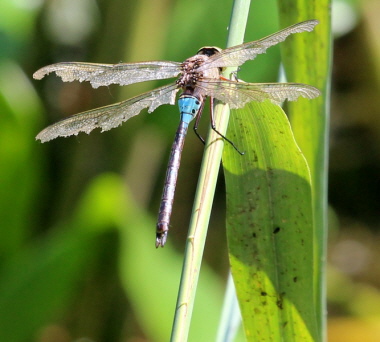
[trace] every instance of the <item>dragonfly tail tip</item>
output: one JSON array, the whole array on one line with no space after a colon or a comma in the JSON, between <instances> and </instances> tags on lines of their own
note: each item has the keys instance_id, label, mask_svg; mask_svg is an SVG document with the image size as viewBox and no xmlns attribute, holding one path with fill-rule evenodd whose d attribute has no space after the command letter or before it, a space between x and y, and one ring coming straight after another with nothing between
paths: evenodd
<instances>
[{"instance_id":1,"label":"dragonfly tail tip","mask_svg":"<svg viewBox=\"0 0 380 342\"><path fill-rule=\"evenodd\" d=\"M156 248L160 247L164 247L165 244L167 239L167 231L163 231L165 232L161 232L157 233L156 238Z\"/></svg>"}]
</instances>

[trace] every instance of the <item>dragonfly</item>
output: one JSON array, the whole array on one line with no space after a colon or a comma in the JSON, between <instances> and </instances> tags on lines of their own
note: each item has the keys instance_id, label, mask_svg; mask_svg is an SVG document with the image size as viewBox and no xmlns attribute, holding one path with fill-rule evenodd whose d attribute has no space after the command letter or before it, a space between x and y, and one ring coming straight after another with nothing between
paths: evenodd
<instances>
[{"instance_id":1,"label":"dragonfly","mask_svg":"<svg viewBox=\"0 0 380 342\"><path fill-rule=\"evenodd\" d=\"M156 226L156 247L163 247L166 242L169 229L175 190L184 142L190 122L195 119L193 130L204 143L203 139L197 132L198 125L203 109L205 100L208 96L212 105L214 98L234 109L241 108L251 101L261 102L267 100L279 105L286 100L293 101L301 97L312 99L320 95L320 91L313 86L297 83L248 83L237 79L233 80L222 77L222 70L227 67L238 67L247 61L255 59L257 55L265 53L268 48L282 42L290 35L303 32L311 32L319 20L307 20L293 25L261 39L224 49L213 47L203 47L193 56L183 62L163 61L153 61L132 63L104 64L77 62L62 62L43 67L34 73L33 77L38 80L53 72L65 82L78 81L87 81L95 88L112 84L127 85L150 80L157 80L177 77L176 81L118 103L80 113L48 126L35 137L43 143L59 137L67 137L82 132L89 133L96 128L106 131L118 126L147 108L149 113L164 104L174 105L178 91L182 91L178 100L180 115L180 121L171 150ZM238 150L234 144L217 130L211 104L211 128L234 147Z\"/></svg>"}]
</instances>

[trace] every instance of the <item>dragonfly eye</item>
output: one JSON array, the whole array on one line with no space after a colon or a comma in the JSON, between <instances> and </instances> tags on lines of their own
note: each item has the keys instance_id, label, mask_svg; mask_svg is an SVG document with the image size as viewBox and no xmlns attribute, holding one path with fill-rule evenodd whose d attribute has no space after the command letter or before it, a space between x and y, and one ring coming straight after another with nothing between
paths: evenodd
<instances>
[{"instance_id":1,"label":"dragonfly eye","mask_svg":"<svg viewBox=\"0 0 380 342\"><path fill-rule=\"evenodd\" d=\"M196 53L199 55L207 55L209 57L217 53L221 52L221 49L217 47L212 46L205 46L207 47L203 47Z\"/></svg>"}]
</instances>

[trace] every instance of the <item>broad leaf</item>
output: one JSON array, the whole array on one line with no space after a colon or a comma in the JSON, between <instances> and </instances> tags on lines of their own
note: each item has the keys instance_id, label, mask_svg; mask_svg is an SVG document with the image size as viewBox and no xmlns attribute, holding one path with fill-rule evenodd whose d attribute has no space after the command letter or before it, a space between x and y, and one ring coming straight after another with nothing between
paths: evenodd
<instances>
[{"instance_id":1,"label":"broad leaf","mask_svg":"<svg viewBox=\"0 0 380 342\"><path fill-rule=\"evenodd\" d=\"M313 258L313 220L311 202L311 187L308 166L293 137L288 120L281 108L269 103L250 103L242 110L234 111L231 116L228 135L246 155L241 156L231 148L225 148L223 159L227 196L227 231L231 266L243 319L243 323L248 341L278 341L283 340L312 341L317 335L314 307Z\"/></svg>"}]
</instances>

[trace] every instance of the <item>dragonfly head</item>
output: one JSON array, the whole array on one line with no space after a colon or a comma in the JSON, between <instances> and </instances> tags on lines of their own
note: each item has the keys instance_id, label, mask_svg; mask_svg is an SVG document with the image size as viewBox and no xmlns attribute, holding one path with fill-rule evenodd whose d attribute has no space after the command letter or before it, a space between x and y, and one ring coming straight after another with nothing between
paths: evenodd
<instances>
[{"instance_id":1,"label":"dragonfly head","mask_svg":"<svg viewBox=\"0 0 380 342\"><path fill-rule=\"evenodd\" d=\"M200 48L197 53L199 55L207 55L209 57L217 53L221 52L222 49L219 48L214 46L206 46L201 48Z\"/></svg>"},{"instance_id":2,"label":"dragonfly head","mask_svg":"<svg viewBox=\"0 0 380 342\"><path fill-rule=\"evenodd\" d=\"M221 52L222 50L221 48L213 46L205 46L198 50L197 55L205 55L209 57L210 57ZM221 72L225 69L223 68L219 68L220 72Z\"/></svg>"}]
</instances>

